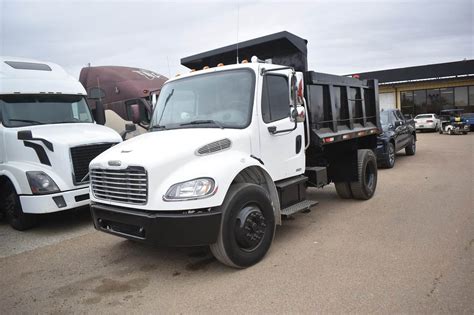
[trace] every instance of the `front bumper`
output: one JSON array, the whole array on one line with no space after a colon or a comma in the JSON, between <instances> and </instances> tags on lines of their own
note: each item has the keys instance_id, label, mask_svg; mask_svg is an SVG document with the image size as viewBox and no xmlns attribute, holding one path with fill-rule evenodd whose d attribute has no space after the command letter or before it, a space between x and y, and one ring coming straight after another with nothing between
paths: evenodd
<instances>
[{"instance_id":1,"label":"front bumper","mask_svg":"<svg viewBox=\"0 0 474 315\"><path fill-rule=\"evenodd\" d=\"M89 193L89 188L87 186L83 188L44 195L19 195L23 213L40 214L56 212L89 205L90 198Z\"/></svg>"},{"instance_id":2,"label":"front bumper","mask_svg":"<svg viewBox=\"0 0 474 315\"><path fill-rule=\"evenodd\" d=\"M221 221L222 212L212 211L192 214L179 212L151 211L146 211L112 206L95 203L91 203L91 211L95 228L98 230L125 238L158 245L171 246L198 246L216 243Z\"/></svg>"}]
</instances>

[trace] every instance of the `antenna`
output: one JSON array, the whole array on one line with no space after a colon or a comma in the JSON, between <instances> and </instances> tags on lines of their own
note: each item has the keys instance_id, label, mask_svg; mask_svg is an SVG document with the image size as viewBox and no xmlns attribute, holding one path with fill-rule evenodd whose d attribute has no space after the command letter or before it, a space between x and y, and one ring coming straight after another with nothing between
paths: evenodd
<instances>
[{"instance_id":1,"label":"antenna","mask_svg":"<svg viewBox=\"0 0 474 315\"><path fill-rule=\"evenodd\" d=\"M168 72L169 76L168 76L170 79L171 75L170 68L169 59L167 55L166 59L167 58Z\"/></svg>"},{"instance_id":2,"label":"antenna","mask_svg":"<svg viewBox=\"0 0 474 315\"><path fill-rule=\"evenodd\" d=\"M239 0L237 0L237 36L236 53L236 63L238 64L240 63L239 58Z\"/></svg>"}]
</instances>

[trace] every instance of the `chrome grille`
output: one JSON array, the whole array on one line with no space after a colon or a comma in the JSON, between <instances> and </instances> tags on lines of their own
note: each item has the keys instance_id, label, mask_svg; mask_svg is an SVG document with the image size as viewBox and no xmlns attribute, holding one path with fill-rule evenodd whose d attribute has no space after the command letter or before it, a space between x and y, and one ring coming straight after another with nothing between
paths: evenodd
<instances>
[{"instance_id":1,"label":"chrome grille","mask_svg":"<svg viewBox=\"0 0 474 315\"><path fill-rule=\"evenodd\" d=\"M129 167L126 169L121 170L103 169L94 168L90 170L91 186L92 192L95 197L99 199L114 201L123 203L140 204L146 204L148 191L147 173L143 167Z\"/></svg>"},{"instance_id":2,"label":"chrome grille","mask_svg":"<svg viewBox=\"0 0 474 315\"><path fill-rule=\"evenodd\" d=\"M231 142L229 139L225 138L208 144L201 147L196 151L197 155L204 155L213 153L230 148L231 144Z\"/></svg>"}]
</instances>

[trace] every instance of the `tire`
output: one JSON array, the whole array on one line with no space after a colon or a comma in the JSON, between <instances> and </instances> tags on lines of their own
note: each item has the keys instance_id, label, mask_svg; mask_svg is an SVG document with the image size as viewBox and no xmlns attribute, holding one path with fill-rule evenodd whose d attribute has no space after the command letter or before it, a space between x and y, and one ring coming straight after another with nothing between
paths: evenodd
<instances>
[{"instance_id":1,"label":"tire","mask_svg":"<svg viewBox=\"0 0 474 315\"><path fill-rule=\"evenodd\" d=\"M405 148L406 155L411 156L415 155L416 151L416 144L415 137L413 136L411 136L411 139L409 145L406 147Z\"/></svg>"},{"instance_id":2,"label":"tire","mask_svg":"<svg viewBox=\"0 0 474 315\"><path fill-rule=\"evenodd\" d=\"M377 164L375 155L372 150L363 149L365 150L358 150L358 181L350 183L352 194L355 199L366 200L370 199L374 195L377 183Z\"/></svg>"},{"instance_id":3,"label":"tire","mask_svg":"<svg viewBox=\"0 0 474 315\"><path fill-rule=\"evenodd\" d=\"M36 217L31 214L25 214L22 210L20 201L18 196L14 188L10 184L7 188L6 196L4 202L4 212L8 222L13 228L17 230L22 231L29 229L36 225Z\"/></svg>"},{"instance_id":4,"label":"tire","mask_svg":"<svg viewBox=\"0 0 474 315\"><path fill-rule=\"evenodd\" d=\"M448 134L450 135L454 135L453 129L451 129L453 128L449 129Z\"/></svg>"},{"instance_id":5,"label":"tire","mask_svg":"<svg viewBox=\"0 0 474 315\"><path fill-rule=\"evenodd\" d=\"M385 168L393 168L395 164L395 148L393 143L389 142L387 146L387 156L381 165Z\"/></svg>"},{"instance_id":6,"label":"tire","mask_svg":"<svg viewBox=\"0 0 474 315\"><path fill-rule=\"evenodd\" d=\"M211 245L210 248L214 256L221 262L226 265L236 268L245 268L253 265L259 262L265 255L268 251L272 243L275 231L275 218L272 204L266 191L260 185L246 183L232 185L229 190L222 206L222 220L217 242Z\"/></svg>"},{"instance_id":7,"label":"tire","mask_svg":"<svg viewBox=\"0 0 474 315\"><path fill-rule=\"evenodd\" d=\"M350 183L348 182L336 182L335 185L336 191L339 197L343 199L349 199L353 198L352 192L351 190Z\"/></svg>"}]
</instances>

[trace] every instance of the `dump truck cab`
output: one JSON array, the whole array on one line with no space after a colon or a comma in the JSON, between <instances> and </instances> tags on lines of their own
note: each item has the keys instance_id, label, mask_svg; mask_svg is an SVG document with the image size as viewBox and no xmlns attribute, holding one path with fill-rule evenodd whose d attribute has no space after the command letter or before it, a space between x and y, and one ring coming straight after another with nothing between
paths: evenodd
<instances>
[{"instance_id":1,"label":"dump truck cab","mask_svg":"<svg viewBox=\"0 0 474 315\"><path fill-rule=\"evenodd\" d=\"M182 64L190 68L190 72L168 80L163 87L155 106L149 133L134 138L112 148L95 159L90 163L92 200L91 207L95 226L98 230L135 240L163 245L181 246L210 245L213 254L222 262L230 266L241 268L254 264L263 258L272 243L276 225L282 224L282 217L309 210L317 201L308 199L306 193L307 186L322 187L333 181L345 187L339 189L344 198L370 199L374 194L377 180L377 168L374 153L378 128L378 104L376 83L306 71L305 50L307 41L285 32L240 44L243 59L238 63L225 65L234 47L227 47L183 59ZM279 46L283 54L272 58L266 55L273 45ZM279 59L282 64L275 64L268 59ZM256 54L246 56L246 52Z\"/></svg>"}]
</instances>

